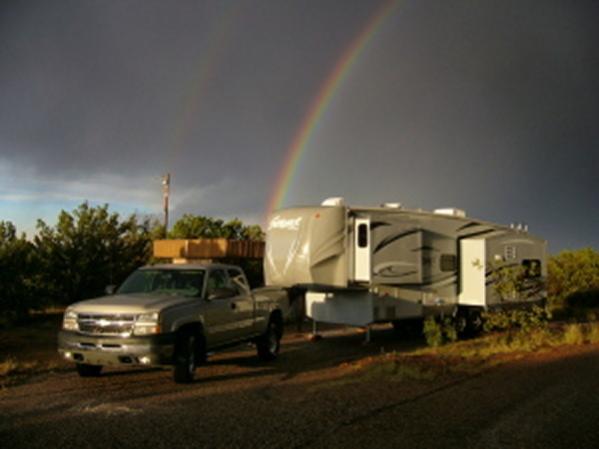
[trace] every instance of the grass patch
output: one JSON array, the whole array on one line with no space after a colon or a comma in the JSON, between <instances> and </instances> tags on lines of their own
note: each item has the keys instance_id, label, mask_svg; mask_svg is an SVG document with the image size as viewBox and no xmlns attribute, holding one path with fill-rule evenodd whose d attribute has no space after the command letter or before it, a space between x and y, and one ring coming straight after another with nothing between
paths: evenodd
<instances>
[{"instance_id":1,"label":"grass patch","mask_svg":"<svg viewBox=\"0 0 599 449\"><path fill-rule=\"evenodd\" d=\"M582 324L578 323L540 327L528 330L520 329L491 333L475 339L465 340L438 346L426 347L405 354L392 353L361 360L352 364L356 374L347 378L352 382L383 380L388 382L431 381L449 374L474 374L509 361L520 359L530 353L546 351L559 347L592 343L599 343L599 322L590 322ZM345 381L344 377L336 382Z\"/></svg>"},{"instance_id":2,"label":"grass patch","mask_svg":"<svg viewBox=\"0 0 599 449\"><path fill-rule=\"evenodd\" d=\"M433 380L439 376L443 370L439 370L437 366L431 365L429 366L421 361L411 360L409 364L403 357L398 357L397 354L391 354L378 363L373 363L369 364L362 371L362 378L366 380L376 380L380 378L384 378L389 381L399 382L412 380L425 381L429 381Z\"/></svg>"},{"instance_id":3,"label":"grass patch","mask_svg":"<svg viewBox=\"0 0 599 449\"><path fill-rule=\"evenodd\" d=\"M580 345L585 343L585 333L583 328L581 324L575 323L577 324L570 324L565 327L563 334L563 343L570 345Z\"/></svg>"},{"instance_id":4,"label":"grass patch","mask_svg":"<svg viewBox=\"0 0 599 449\"><path fill-rule=\"evenodd\" d=\"M20 361L13 357L9 357L0 363L0 384L2 383L3 377L9 377L17 375L29 375L52 371L60 367L60 363L57 361Z\"/></svg>"},{"instance_id":5,"label":"grass patch","mask_svg":"<svg viewBox=\"0 0 599 449\"><path fill-rule=\"evenodd\" d=\"M0 330L0 365L0 386L6 386L36 374L44 373L67 368L68 364L59 358L57 351L57 335L60 327L61 319L61 314L52 314L48 315L38 315L24 325L12 325Z\"/></svg>"}]
</instances>

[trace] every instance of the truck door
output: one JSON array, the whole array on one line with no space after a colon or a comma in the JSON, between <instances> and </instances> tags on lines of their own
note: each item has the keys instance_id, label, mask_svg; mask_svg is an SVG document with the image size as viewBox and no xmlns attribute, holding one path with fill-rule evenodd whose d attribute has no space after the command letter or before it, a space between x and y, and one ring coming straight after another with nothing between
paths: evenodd
<instances>
[{"instance_id":1,"label":"truck door","mask_svg":"<svg viewBox=\"0 0 599 449\"><path fill-rule=\"evenodd\" d=\"M245 277L240 269L234 268L227 269L229 287L236 292L236 296L231 299L232 312L234 316L233 319L232 338L237 340L247 338L253 331L255 316L255 303L249 286Z\"/></svg>"},{"instance_id":2,"label":"truck door","mask_svg":"<svg viewBox=\"0 0 599 449\"><path fill-rule=\"evenodd\" d=\"M370 218L356 218L354 224L354 280L360 282L369 282L371 279L371 247L370 224Z\"/></svg>"},{"instance_id":3,"label":"truck door","mask_svg":"<svg viewBox=\"0 0 599 449\"><path fill-rule=\"evenodd\" d=\"M236 291L230 288L228 277L225 271L221 269L215 269L210 271L208 276L205 297L204 324L207 342L209 346L215 346L226 343L234 338L235 322L235 299L237 295Z\"/></svg>"}]
</instances>

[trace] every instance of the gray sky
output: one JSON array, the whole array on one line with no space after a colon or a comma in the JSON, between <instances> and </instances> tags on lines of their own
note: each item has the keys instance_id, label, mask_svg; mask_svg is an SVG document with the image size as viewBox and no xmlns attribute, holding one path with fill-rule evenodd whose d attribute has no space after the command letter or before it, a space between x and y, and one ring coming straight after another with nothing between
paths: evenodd
<instances>
[{"instance_id":1,"label":"gray sky","mask_svg":"<svg viewBox=\"0 0 599 449\"><path fill-rule=\"evenodd\" d=\"M174 217L186 212L261 221L288 148L312 100L342 54L381 5L380 1L321 0L287 1L1 1L0 6L0 220L13 220L21 230L32 232L38 217L52 223L60 209L70 210L86 199L95 204L107 202L118 212L159 213L161 205L160 174L172 172ZM327 196L344 196L350 204L375 204L394 200L411 207L459 206L473 216L505 223L527 221L532 231L549 240L551 250L599 245L599 26L599 1L413 1L401 1L368 43L326 109L304 151L284 204L317 204Z\"/></svg>"}]
</instances>

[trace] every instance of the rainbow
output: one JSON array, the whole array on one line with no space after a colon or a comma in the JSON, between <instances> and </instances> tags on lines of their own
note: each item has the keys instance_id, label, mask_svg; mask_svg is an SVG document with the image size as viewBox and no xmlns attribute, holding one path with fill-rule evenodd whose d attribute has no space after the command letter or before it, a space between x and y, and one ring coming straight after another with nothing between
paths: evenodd
<instances>
[{"instance_id":1,"label":"rainbow","mask_svg":"<svg viewBox=\"0 0 599 449\"><path fill-rule=\"evenodd\" d=\"M328 75L310 104L308 109L287 150L283 165L279 172L267 205L265 221L272 212L282 206L291 185L301 157L318 123L330 104L334 96L361 54L385 21L393 12L397 4L397 0L387 0L376 10L359 33L346 48Z\"/></svg>"},{"instance_id":2,"label":"rainbow","mask_svg":"<svg viewBox=\"0 0 599 449\"><path fill-rule=\"evenodd\" d=\"M197 119L201 111L202 101L211 83L229 44L233 29L242 11L241 4L236 5L231 3L225 7L221 13L215 20L202 48L202 55L192 72L194 76L190 81L189 89L185 91L184 103L180 113L177 118L172 140L165 165L168 171L174 169L174 165L183 151L189 135L196 125Z\"/></svg>"}]
</instances>

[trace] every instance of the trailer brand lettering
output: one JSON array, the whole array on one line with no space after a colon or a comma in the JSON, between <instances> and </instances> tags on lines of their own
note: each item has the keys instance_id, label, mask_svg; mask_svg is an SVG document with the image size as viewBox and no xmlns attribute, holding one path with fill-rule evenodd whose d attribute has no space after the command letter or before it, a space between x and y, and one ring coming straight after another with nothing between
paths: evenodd
<instances>
[{"instance_id":1,"label":"trailer brand lettering","mask_svg":"<svg viewBox=\"0 0 599 449\"><path fill-rule=\"evenodd\" d=\"M303 217L299 217L292 219L284 219L279 216L275 216L270 222L268 230L277 229L282 229L286 230L295 231L299 230L300 225Z\"/></svg>"}]
</instances>

